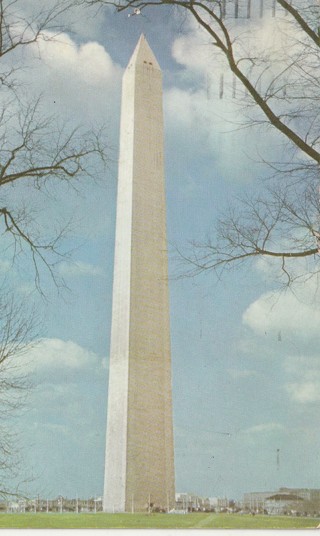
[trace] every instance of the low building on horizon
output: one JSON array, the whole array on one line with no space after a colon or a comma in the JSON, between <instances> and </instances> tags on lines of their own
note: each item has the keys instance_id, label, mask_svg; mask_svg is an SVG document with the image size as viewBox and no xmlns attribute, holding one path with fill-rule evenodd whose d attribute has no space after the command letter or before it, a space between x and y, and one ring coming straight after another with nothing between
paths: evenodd
<instances>
[{"instance_id":1,"label":"low building on horizon","mask_svg":"<svg viewBox=\"0 0 320 536\"><path fill-rule=\"evenodd\" d=\"M225 497L207 497L199 496L195 494L183 492L184 493L176 493L175 497L176 505L176 510L182 510L191 512L194 511L205 511L209 512L220 511L229 508L230 501Z\"/></svg>"},{"instance_id":2,"label":"low building on horizon","mask_svg":"<svg viewBox=\"0 0 320 536\"><path fill-rule=\"evenodd\" d=\"M293 514L297 515L302 514L306 515L310 514L315 515L320 515L320 489L302 488L295 488L281 487L277 490L245 493L243 498L242 505L244 510L257 513L265 513L271 515L278 515Z\"/></svg>"}]
</instances>

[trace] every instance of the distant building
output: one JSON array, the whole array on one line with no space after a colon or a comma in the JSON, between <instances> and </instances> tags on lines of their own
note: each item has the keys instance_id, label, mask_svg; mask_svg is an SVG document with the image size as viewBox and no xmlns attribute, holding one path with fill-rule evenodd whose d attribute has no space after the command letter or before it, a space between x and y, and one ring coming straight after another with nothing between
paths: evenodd
<instances>
[{"instance_id":1,"label":"distant building","mask_svg":"<svg viewBox=\"0 0 320 536\"><path fill-rule=\"evenodd\" d=\"M243 509L253 512L264 512L270 514L301 513L310 513L318 515L320 512L320 489L298 488L292 488L282 487L277 490L260 492L253 492L244 494L242 505L243 505Z\"/></svg>"},{"instance_id":2,"label":"distant building","mask_svg":"<svg viewBox=\"0 0 320 536\"><path fill-rule=\"evenodd\" d=\"M282 487L278 489L280 493L295 493L299 495L303 499L306 501L312 501L319 502L320 505L320 489L302 488L290 488Z\"/></svg>"},{"instance_id":3,"label":"distant building","mask_svg":"<svg viewBox=\"0 0 320 536\"><path fill-rule=\"evenodd\" d=\"M245 493L243 499L243 508L252 511L256 511L263 510L265 506L265 503L266 499L275 493L275 491L266 491L264 492L255 492Z\"/></svg>"},{"instance_id":4,"label":"distant building","mask_svg":"<svg viewBox=\"0 0 320 536\"><path fill-rule=\"evenodd\" d=\"M10 513L17 512L21 513L28 512L34 513L45 512L49 513L50 512L60 513L65 512L73 512L78 513L85 512L96 513L102 511L102 497L83 499L76 498L70 499L60 495L54 499L43 499L39 497L26 499L20 499L9 501L0 501L0 512L6 512Z\"/></svg>"},{"instance_id":5,"label":"distant building","mask_svg":"<svg viewBox=\"0 0 320 536\"><path fill-rule=\"evenodd\" d=\"M293 511L300 511L303 506L304 499L296 494L290 493L277 493L265 499L264 507L267 513L271 515L281 515L286 514Z\"/></svg>"},{"instance_id":6,"label":"distant building","mask_svg":"<svg viewBox=\"0 0 320 536\"><path fill-rule=\"evenodd\" d=\"M227 498L213 497L208 497L198 496L194 494L186 493L176 493L175 497L176 505L176 510L195 511L221 511L221 509L228 508L229 504L229 500Z\"/></svg>"}]
</instances>

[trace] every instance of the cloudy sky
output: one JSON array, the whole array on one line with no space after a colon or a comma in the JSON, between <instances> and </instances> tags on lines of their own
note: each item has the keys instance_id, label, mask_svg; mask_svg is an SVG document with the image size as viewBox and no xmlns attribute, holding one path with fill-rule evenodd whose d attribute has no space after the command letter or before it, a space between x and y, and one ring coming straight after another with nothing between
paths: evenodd
<instances>
[{"instance_id":1,"label":"cloudy sky","mask_svg":"<svg viewBox=\"0 0 320 536\"><path fill-rule=\"evenodd\" d=\"M212 231L215 219L236 194L257 189L257 179L265 173L257 154L278 154L279 138L270 131L239 131L233 127L242 119L239 103L231 97L227 73L224 99L219 99L219 80L224 67L195 24L172 9L145 11L143 15L131 17L108 8L97 12L80 10L63 20L70 29L54 40L46 39L24 50L22 59L28 67L20 74L30 94L42 93L47 110L73 124L104 125L108 136L110 162L104 175L97 169L97 182L87 181L80 188L80 193L57 187L54 197L44 197L40 203L39 217L45 228L58 218L72 216L76 223L65 244L67 249L73 249L72 258L61 263L59 269L70 290L58 295L45 275L43 282L49 300L44 301L29 293L33 284L30 268L9 268L17 292L35 302L41 319L38 345L28 353L27 362L35 384L22 417L14 420L22 435L25 474L34 477L27 486L29 495L82 497L102 495L111 312L121 77L141 33L145 34L163 70L164 92L168 237L169 253L176 482L176 489L201 495L240 498L244 492L273 490L280 486L299 487L320 487L319 441L320 361L318 346L320 311L316 284L311 280L293 293L280 292L274 283L275 267L259 260L247 270L229 272L220 281L210 272L195 279L175 277L183 269L176 258L175 247L183 248L192 240L204 240ZM259 22L260 46L266 47L272 34L268 16ZM37 1L20 2L27 16L37 7ZM8 277L8 261L4 260L0 266L2 273ZM30 189L19 194L33 196Z\"/></svg>"}]
</instances>

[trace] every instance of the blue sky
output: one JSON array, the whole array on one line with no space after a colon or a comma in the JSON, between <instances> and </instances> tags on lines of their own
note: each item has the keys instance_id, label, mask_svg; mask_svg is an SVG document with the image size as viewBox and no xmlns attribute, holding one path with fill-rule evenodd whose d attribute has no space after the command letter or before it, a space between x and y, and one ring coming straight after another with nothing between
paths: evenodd
<instances>
[{"instance_id":1,"label":"blue sky","mask_svg":"<svg viewBox=\"0 0 320 536\"><path fill-rule=\"evenodd\" d=\"M63 186L54 188L54 198L36 195L26 186L9 195L27 199L41 207L38 217L47 233L53 221L73 216L76 223L65 244L66 249L74 249L71 259L62 262L59 269L70 290L58 295L47 277L43 275L43 284L49 298L46 303L32 293L33 279L28 264L9 270L18 294L36 302L41 323L38 345L26 357L35 385L22 418L16 421L23 435L25 474L35 476L27 486L29 495L83 497L102 494L103 481L109 345L110 338L121 76L141 33L145 34L163 70L170 289L175 447L176 489L206 496L226 496L238 499L247 491L273 490L279 486L320 487L319 441L320 361L317 342L320 313L316 284L312 279L294 293L281 293L274 282L278 267L261 260L242 270L228 273L219 281L211 272L192 279L177 279L175 275L183 270L175 255L175 246L184 247L192 240L203 240L212 232L215 219L235 195L258 188L258 178L267 173L258 162L258 152L279 157L280 138L270 131L235 131L235 125L243 120L240 103L228 94L228 75L206 38L191 20L168 8L133 17L105 8L96 13L78 10L66 23L72 22L72 32L27 48L22 59L30 67L21 74L32 95L42 92L46 109L72 124L105 125L110 145L110 163L106 172L96 169L97 183L87 180L80 185L78 193ZM265 46L271 35L270 19L266 16L259 24L261 47ZM226 88L224 99L218 98L220 72L225 72ZM31 0L23 8L32 11L37 4ZM5 259L0 267L4 276L8 274ZM280 449L280 462L277 466L277 449Z\"/></svg>"}]
</instances>

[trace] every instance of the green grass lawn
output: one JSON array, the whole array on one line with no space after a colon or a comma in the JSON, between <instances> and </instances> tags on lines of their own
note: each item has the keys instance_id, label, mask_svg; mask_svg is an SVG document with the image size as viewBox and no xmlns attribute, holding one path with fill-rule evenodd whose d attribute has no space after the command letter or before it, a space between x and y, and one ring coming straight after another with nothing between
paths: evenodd
<instances>
[{"instance_id":1,"label":"green grass lawn","mask_svg":"<svg viewBox=\"0 0 320 536\"><path fill-rule=\"evenodd\" d=\"M214 514L202 513L180 515L170 514L107 514L103 513L91 514L66 514L29 513L25 514L0 514L0 528L107 528L157 528L164 529L183 528L201 528L208 529L212 528L227 529L293 529L316 528L320 523L320 519L310 518L294 518L282 516L272 516L225 514Z\"/></svg>"}]
</instances>

